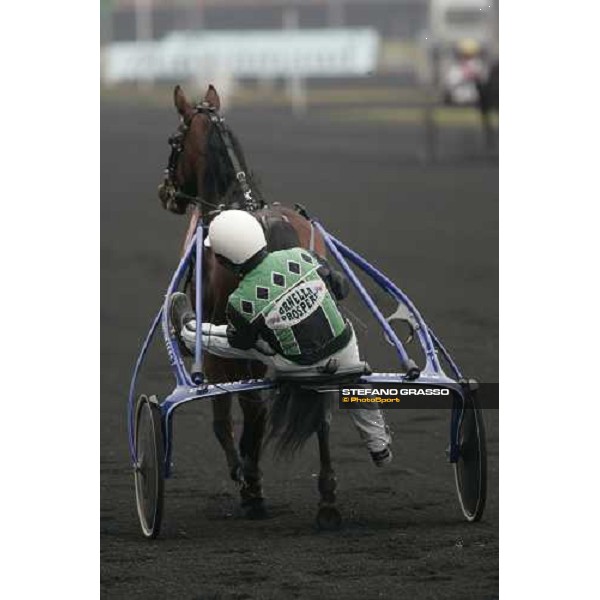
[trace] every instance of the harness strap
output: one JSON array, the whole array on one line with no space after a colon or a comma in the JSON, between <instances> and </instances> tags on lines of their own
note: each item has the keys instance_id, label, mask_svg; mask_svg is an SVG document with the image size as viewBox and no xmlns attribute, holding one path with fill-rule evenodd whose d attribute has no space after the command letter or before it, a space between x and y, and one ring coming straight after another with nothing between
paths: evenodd
<instances>
[{"instance_id":1,"label":"harness strap","mask_svg":"<svg viewBox=\"0 0 600 600\"><path fill-rule=\"evenodd\" d=\"M210 110L208 114L211 121L216 128L221 138L234 171L245 201L244 208L251 212L258 210L260 206L253 197L252 190L246 180L246 174L235 150L230 132L227 127L223 124L223 118L218 115L215 110Z\"/></svg>"}]
</instances>

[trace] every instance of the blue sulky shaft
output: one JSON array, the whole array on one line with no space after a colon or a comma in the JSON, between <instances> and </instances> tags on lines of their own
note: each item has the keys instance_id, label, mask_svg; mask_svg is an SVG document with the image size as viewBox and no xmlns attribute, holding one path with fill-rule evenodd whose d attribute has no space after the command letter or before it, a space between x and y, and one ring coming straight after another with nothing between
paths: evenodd
<instances>
[{"instance_id":1,"label":"blue sulky shaft","mask_svg":"<svg viewBox=\"0 0 600 600\"><path fill-rule=\"evenodd\" d=\"M318 222L314 221L313 224L321 234L329 251L332 253L356 289L363 300L380 324L384 331L392 342L399 356L402 367L405 371L407 379L414 379L418 377L421 372L415 362L411 359L404 348L402 343L369 294L356 275L349 266L346 260L338 248L334 240Z\"/></svg>"},{"instance_id":2,"label":"blue sulky shaft","mask_svg":"<svg viewBox=\"0 0 600 600\"><path fill-rule=\"evenodd\" d=\"M202 225L200 221L196 231L196 251L195 274L195 299L196 321L196 333L194 361L191 372L192 381L198 386L203 382L202 367L202 272L203 244Z\"/></svg>"},{"instance_id":3,"label":"blue sulky shaft","mask_svg":"<svg viewBox=\"0 0 600 600\"><path fill-rule=\"evenodd\" d=\"M423 349L426 355L428 368L426 370L432 370L438 373L444 372L436 354L434 341L429 328L415 306L405 293L387 277L372 266L366 260L333 236L329 237L343 256L351 261L384 290L405 306L416 320L419 325L417 332ZM438 340L437 344L446 356L447 353Z\"/></svg>"},{"instance_id":4,"label":"blue sulky shaft","mask_svg":"<svg viewBox=\"0 0 600 600\"><path fill-rule=\"evenodd\" d=\"M137 378L143 363L150 344L161 321L163 312L163 307L161 306L142 345L135 365L130 384L128 399L128 434L130 454L134 465L137 461L137 457L135 448L134 429L135 417L134 417L136 398L135 394Z\"/></svg>"}]
</instances>

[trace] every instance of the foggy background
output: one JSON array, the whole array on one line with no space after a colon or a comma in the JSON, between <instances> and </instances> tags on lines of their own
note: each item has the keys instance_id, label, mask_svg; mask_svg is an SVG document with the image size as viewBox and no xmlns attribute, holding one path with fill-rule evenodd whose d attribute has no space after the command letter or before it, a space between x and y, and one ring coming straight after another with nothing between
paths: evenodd
<instances>
[{"instance_id":1,"label":"foggy background","mask_svg":"<svg viewBox=\"0 0 600 600\"><path fill-rule=\"evenodd\" d=\"M420 127L421 142L412 155L427 161L450 155L493 154L497 151L497 105L484 120L478 109L477 81L486 82L498 60L498 0L101 0L103 94L109 98L140 95L159 104L169 98L169 84L184 83L192 94L200 94L209 82L217 86L227 109L240 104L287 105L294 117L302 117L321 108L333 119L352 121L359 119L378 123ZM321 37L291 51L289 62L275 66L282 53L269 35L312 34L321 32ZM344 33L349 37L344 50L326 48L327 31L331 37ZM315 67L307 53L310 49L319 61L339 63L335 73ZM461 129L474 135L470 143L465 143L466 133L448 144L445 133ZM145 72L145 66L162 63L160 72ZM368 49L357 36L369 36ZM204 44L208 50L194 51L198 44ZM348 48L356 54L348 60ZM254 34L251 48L246 41ZM362 104L359 114L353 107ZM220 49L227 47L227 57Z\"/></svg>"}]
</instances>

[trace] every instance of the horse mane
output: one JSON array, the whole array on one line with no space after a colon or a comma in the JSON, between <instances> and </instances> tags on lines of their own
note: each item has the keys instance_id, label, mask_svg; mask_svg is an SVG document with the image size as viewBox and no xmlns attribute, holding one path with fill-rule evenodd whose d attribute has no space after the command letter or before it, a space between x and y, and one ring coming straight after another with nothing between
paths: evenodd
<instances>
[{"instance_id":1,"label":"horse mane","mask_svg":"<svg viewBox=\"0 0 600 600\"><path fill-rule=\"evenodd\" d=\"M244 200L241 190L238 184L225 146L216 127L211 126L208 133L207 144L207 166L204 176L204 189L208 200L215 203L224 203L228 205L235 203L243 204ZM234 150L246 174L246 180L252 189L255 199L265 205L264 197L257 183L255 175L248 168L246 160L241 144L236 136L229 130Z\"/></svg>"}]
</instances>

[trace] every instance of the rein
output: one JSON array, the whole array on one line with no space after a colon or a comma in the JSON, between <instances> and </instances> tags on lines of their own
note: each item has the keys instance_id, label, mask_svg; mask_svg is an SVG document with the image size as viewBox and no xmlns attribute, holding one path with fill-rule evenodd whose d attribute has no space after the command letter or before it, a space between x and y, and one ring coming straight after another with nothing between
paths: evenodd
<instances>
[{"instance_id":1,"label":"rein","mask_svg":"<svg viewBox=\"0 0 600 600\"><path fill-rule=\"evenodd\" d=\"M176 182L176 169L179 158L184 148L184 140L194 117L200 114L204 114L208 117L215 128L225 149L233 170L235 178L244 197L243 210L253 212L261 208L262 204L254 198L253 192L248 182L246 173L235 149L230 131L224 123L224 119L215 107L206 102L202 102L196 105L194 113L187 124L183 120L175 133L168 140L171 150L163 182L159 187L158 192L159 197L165 207L171 206L181 200L187 204L193 204L200 207L207 206L215 210L220 210L223 206L208 201L200 196L191 196L180 190Z\"/></svg>"}]
</instances>

